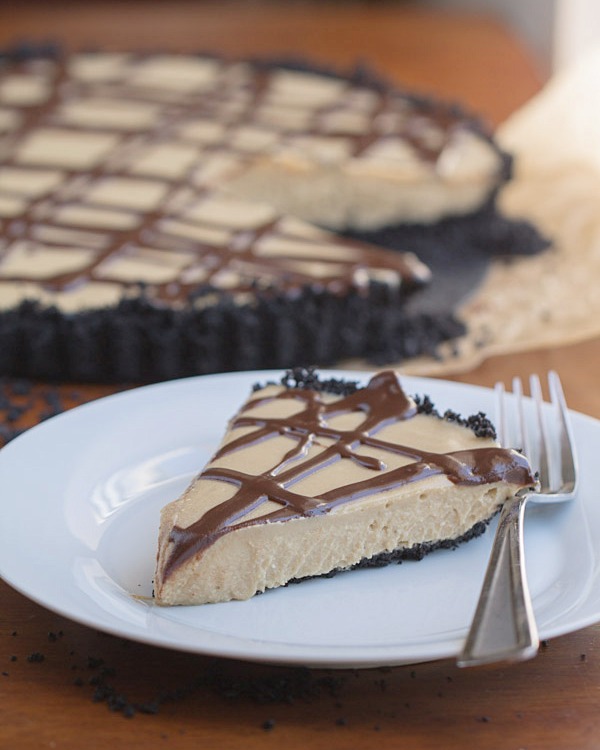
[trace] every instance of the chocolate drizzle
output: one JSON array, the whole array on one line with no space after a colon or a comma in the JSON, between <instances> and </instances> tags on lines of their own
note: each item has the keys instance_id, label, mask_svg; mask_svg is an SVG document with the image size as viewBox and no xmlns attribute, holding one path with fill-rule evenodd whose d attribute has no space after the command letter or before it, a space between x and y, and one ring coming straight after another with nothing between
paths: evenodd
<instances>
[{"instance_id":1,"label":"chocolate drizzle","mask_svg":"<svg viewBox=\"0 0 600 750\"><path fill-rule=\"evenodd\" d=\"M232 423L231 428L255 428L228 442L216 454L199 479L225 482L236 487L233 496L205 513L200 519L186 528L175 526L171 533L172 550L164 568L165 577L187 560L203 551L226 533L250 526L321 515L340 505L358 500L364 496L387 491L437 475L443 475L456 485L475 485L505 481L523 486L534 482L527 460L517 452L497 447L485 447L438 454L376 437L383 428L395 422L412 419L418 412L416 404L404 394L395 372L387 370L375 375L367 385L340 399L326 401L318 391L300 388L287 388L272 394L258 395L249 401ZM238 451L278 436L290 438L296 443L276 464L262 474L254 475L217 465L219 460ZM353 461L373 473L367 479L346 484L311 497L294 491L294 484L338 460ZM301 408L295 414L281 418L249 415L249 411L278 399L294 399ZM351 429L334 429L327 422L333 417L358 412L365 416L359 425ZM410 462L396 468L387 468L384 460L386 453L406 457ZM247 515L268 501L276 503L279 509L247 519ZM382 459L361 453L363 447L379 450ZM317 445L323 450L308 458L308 450Z\"/></svg>"},{"instance_id":2,"label":"chocolate drizzle","mask_svg":"<svg viewBox=\"0 0 600 750\"><path fill-rule=\"evenodd\" d=\"M329 75L321 78L340 90L318 103L282 96L277 81L283 70L206 58L202 62L213 72L197 90L183 91L159 81L149 85L140 82L156 59L151 55L128 55L119 71L104 81L78 76L72 60L32 60L6 65L0 76L18 75L46 85L47 95L39 101L13 108L21 123L9 136L2 160L5 167L22 171L40 169L60 172L60 183L49 192L27 196L2 187L0 195L24 201L25 207L2 223L5 244L0 250L0 262L9 259L15 244L29 249L70 249L83 260L78 268L41 277L4 271L2 281L37 284L51 294L80 288L88 283L121 285L125 297L141 295L160 306L181 306L214 292L253 294L272 290L295 295L302 288L313 287L341 295L352 289L367 291L369 272L406 291L422 285L430 275L416 259L324 233L320 236L291 235L279 218L248 226L196 223L194 209L214 193L214 185L226 186L228 177L243 172L257 157L239 142L243 128L250 128L274 138L269 150L302 149L299 138L313 137L332 144L341 139L348 145L348 160L359 158L375 143L398 139L408 145L432 171L445 146L460 129L477 130L474 124L451 106L405 95L390 88L374 87ZM46 155L22 159L22 147L44 129L76 137L100 136L115 139L102 158L83 166L62 162L58 152L46 163ZM110 273L110 265L118 259L148 260L150 252L179 251L190 259L167 283L118 277ZM133 208L94 194L107 180L120 177L164 186L164 195L157 208ZM128 103L156 110L150 125L87 121L84 109L100 101L119 109ZM178 175L136 170L141 158L164 145L190 153L196 148L198 156ZM127 226L83 224L69 217L71 209L114 212ZM335 130L330 116L342 113L363 117L363 133ZM227 239L213 242L172 230L177 221L194 230L209 228L227 233ZM212 158L230 160L229 173L213 182L198 177ZM200 143L185 131L200 122L222 128L219 136ZM300 130L296 124L267 117L269 111L301 115L307 119ZM282 243L282 248L265 254L260 246L265 239ZM300 257L287 249L290 237L305 245ZM324 243L345 251L329 259L322 253ZM73 105L85 114L83 124L71 115ZM154 256L153 263L166 263Z\"/></svg>"}]
</instances>

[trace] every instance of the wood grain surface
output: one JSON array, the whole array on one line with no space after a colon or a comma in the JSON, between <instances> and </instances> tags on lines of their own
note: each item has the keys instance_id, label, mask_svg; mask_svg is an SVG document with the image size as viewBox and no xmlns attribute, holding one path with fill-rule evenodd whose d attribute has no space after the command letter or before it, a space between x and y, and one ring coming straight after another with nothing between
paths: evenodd
<instances>
[{"instance_id":1,"label":"wood grain surface","mask_svg":"<svg viewBox=\"0 0 600 750\"><path fill-rule=\"evenodd\" d=\"M600 747L600 625L545 642L537 659L517 666L460 671L449 660L388 669L352 671L307 670L219 660L146 646L94 631L40 607L0 581L0 748L112 748L273 748L327 750L384 748L435 749L589 749ZM4 3L0 8L0 45L23 41L54 40L69 48L201 50L237 55L287 54L343 67L363 62L409 88L435 93L467 103L496 125L535 93L543 83L529 55L512 33L492 18L429 12L405 2L154 2L141 0L49 3ZM483 385L553 368L561 374L571 407L600 418L600 340L490 360L475 370L452 379ZM4 431L28 427L55 411L120 390L117 386L37 385L22 398L22 415L2 413Z\"/></svg>"}]
</instances>

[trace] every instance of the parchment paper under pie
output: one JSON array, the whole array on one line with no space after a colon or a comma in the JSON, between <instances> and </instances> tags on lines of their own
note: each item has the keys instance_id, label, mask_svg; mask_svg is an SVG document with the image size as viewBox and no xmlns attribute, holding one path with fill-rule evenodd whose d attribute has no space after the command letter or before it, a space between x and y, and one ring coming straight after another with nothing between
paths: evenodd
<instances>
[{"instance_id":1,"label":"parchment paper under pie","mask_svg":"<svg viewBox=\"0 0 600 750\"><path fill-rule=\"evenodd\" d=\"M500 209L508 216L527 219L552 241L552 245L546 252L530 257L511 257L494 260L473 294L465 298L458 311L469 329L465 336L444 350L440 360L418 358L399 365L405 373L440 374L469 370L489 356L579 342L600 334L600 164L600 96L597 85L600 69L600 52L599 48L549 81L542 91L500 127L497 136L501 145L515 156L515 178L503 190L499 198Z\"/></svg>"}]
</instances>

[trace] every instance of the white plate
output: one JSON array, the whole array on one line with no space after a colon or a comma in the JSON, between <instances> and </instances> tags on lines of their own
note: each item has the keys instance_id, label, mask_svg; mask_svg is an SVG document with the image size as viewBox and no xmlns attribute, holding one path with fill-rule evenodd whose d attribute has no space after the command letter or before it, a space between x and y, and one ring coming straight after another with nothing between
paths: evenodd
<instances>
[{"instance_id":1,"label":"white plate","mask_svg":"<svg viewBox=\"0 0 600 750\"><path fill-rule=\"evenodd\" d=\"M74 620L111 633L152 644L194 652L266 662L343 667L391 665L449 657L458 653L476 603L490 547L492 530L455 550L438 551L423 560L379 569L355 571L274 590L247 601L190 607L158 608L151 598L159 509L179 494L212 454L228 421L255 382L280 377L278 372L204 376L148 386L86 404L27 431L0 451L0 574L10 584L35 601ZM597 498L597 459L600 449L600 421L573 413L582 480L578 501L562 506L530 508L526 525L526 551L530 586L541 636L547 639L600 621L600 575L593 544L600 538L600 503ZM493 413L492 390L437 380L407 377L402 380L408 393L429 394L440 411L451 408L465 415L482 410ZM345 373L345 377L363 379L359 373Z\"/></svg>"}]
</instances>

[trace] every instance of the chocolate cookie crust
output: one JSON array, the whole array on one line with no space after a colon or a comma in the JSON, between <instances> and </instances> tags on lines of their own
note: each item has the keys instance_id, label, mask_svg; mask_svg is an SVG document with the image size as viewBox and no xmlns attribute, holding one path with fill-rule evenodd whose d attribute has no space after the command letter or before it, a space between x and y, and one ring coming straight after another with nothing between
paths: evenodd
<instances>
[{"instance_id":1,"label":"chocolate cookie crust","mask_svg":"<svg viewBox=\"0 0 600 750\"><path fill-rule=\"evenodd\" d=\"M226 370L293 366L313 361L325 365L356 356L378 364L436 353L438 345L465 332L453 313L464 288L451 295L422 291L447 273L429 272L411 250L443 249L452 268L479 270L483 263L464 262L461 241L469 247L480 233L440 231L436 216L418 219L410 212L431 205L467 229L481 210L488 211L496 191L510 176L510 160L476 119L454 105L403 92L360 70L342 76L300 64L226 60L204 56L105 54L63 56L25 48L6 53L0 60L0 98L9 147L0 164L0 373L62 380L145 381ZM405 221L391 225L377 207L389 190L401 190L407 199ZM290 217L276 204L283 195L284 209L317 210L319 222L337 228L337 235ZM477 190L464 205L444 205L470 179ZM302 175L329 192L306 203ZM255 199L275 186L273 204ZM436 200L415 199L420 190L435 191ZM378 202L369 207L368 191L377 185ZM366 237L388 247L380 250L365 244ZM403 202L392 198L386 211ZM455 174L457 163L468 164Z\"/></svg>"}]
</instances>

